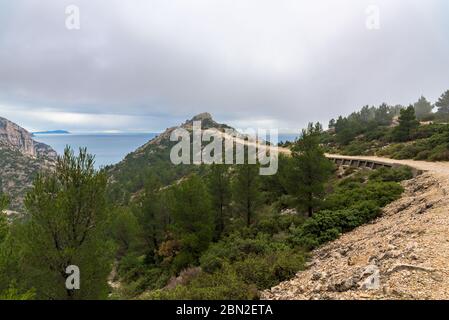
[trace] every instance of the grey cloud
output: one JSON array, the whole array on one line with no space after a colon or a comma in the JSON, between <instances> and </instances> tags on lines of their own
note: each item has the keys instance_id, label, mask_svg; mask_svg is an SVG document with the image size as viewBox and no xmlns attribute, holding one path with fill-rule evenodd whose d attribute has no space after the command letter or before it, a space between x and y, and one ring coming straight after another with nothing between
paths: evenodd
<instances>
[{"instance_id":1,"label":"grey cloud","mask_svg":"<svg viewBox=\"0 0 449 320\"><path fill-rule=\"evenodd\" d=\"M447 8L445 1L393 0L364 1L354 0L331 1L255 0L240 1L226 0L153 1L83 0L62 1L44 0L4 0L0 5L0 110L20 108L16 119L31 127L45 126L45 117L37 122L29 112L44 111L43 115L53 112L89 114L92 120L102 115L111 120L111 128L106 122L99 125L102 129L141 130L148 126L148 130L159 130L195 113L207 111L217 116L218 120L243 125L266 123L283 128L296 129L313 120L327 121L331 117L350 112L366 104L379 104L383 102L408 104L423 94L434 100L444 90L449 88L449 36L445 16L439 13ZM74 3L81 8L81 31L69 31L64 27L65 6ZM381 10L381 30L369 32L365 27L365 7L377 3ZM82 123L57 123L53 125L95 129L95 121ZM114 121L114 113L117 119L126 114L126 122Z\"/></svg>"}]
</instances>

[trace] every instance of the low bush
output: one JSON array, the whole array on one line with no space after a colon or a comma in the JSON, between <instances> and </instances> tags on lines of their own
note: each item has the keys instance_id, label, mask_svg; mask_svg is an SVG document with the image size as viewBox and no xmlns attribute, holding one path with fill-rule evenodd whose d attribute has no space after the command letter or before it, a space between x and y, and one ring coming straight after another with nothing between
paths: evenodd
<instances>
[{"instance_id":1,"label":"low bush","mask_svg":"<svg viewBox=\"0 0 449 320\"><path fill-rule=\"evenodd\" d=\"M305 261L305 256L303 252L296 252L293 250L283 250L264 255L250 255L245 259L234 264L234 268L245 283L254 284L261 290L270 288L281 282L292 278L299 270L303 269Z\"/></svg>"},{"instance_id":2,"label":"low bush","mask_svg":"<svg viewBox=\"0 0 449 320\"><path fill-rule=\"evenodd\" d=\"M403 191L403 188L395 182L391 182L369 181L368 183L364 184L353 182L336 189L325 201L323 207L324 209L333 210L337 210L349 208L358 203L364 201L375 201L378 207L382 207L391 202L399 198Z\"/></svg>"},{"instance_id":3,"label":"low bush","mask_svg":"<svg viewBox=\"0 0 449 320\"><path fill-rule=\"evenodd\" d=\"M413 178L413 173L411 168L406 166L398 166L400 167L388 168L381 168L373 171L369 176L370 180L374 180L386 182L399 182Z\"/></svg>"},{"instance_id":4,"label":"low bush","mask_svg":"<svg viewBox=\"0 0 449 320\"><path fill-rule=\"evenodd\" d=\"M200 257L200 264L205 272L212 273L221 268L224 264L242 260L251 255L263 255L281 250L286 250L290 247L285 243L273 241L269 235L260 233L254 238L241 238L239 234L234 234L226 238L215 244L211 245L207 251Z\"/></svg>"},{"instance_id":5,"label":"low bush","mask_svg":"<svg viewBox=\"0 0 449 320\"><path fill-rule=\"evenodd\" d=\"M342 209L334 211L328 210L324 210L317 213L311 218L307 220L304 224L296 229L293 240L296 244L303 246L308 249L312 249L320 245L338 238L338 236L344 232L350 231L357 227L370 221L378 216L380 212L380 208L375 201L363 201L347 209Z\"/></svg>"},{"instance_id":6,"label":"low bush","mask_svg":"<svg viewBox=\"0 0 449 320\"><path fill-rule=\"evenodd\" d=\"M161 289L149 292L142 295L141 299L162 300L253 300L259 298L259 293L255 285L245 283L239 276L234 268L232 268L229 264L225 264L220 270L211 274L207 273L203 273L196 278L192 280L190 284L183 286L179 285L173 289Z\"/></svg>"}]
</instances>

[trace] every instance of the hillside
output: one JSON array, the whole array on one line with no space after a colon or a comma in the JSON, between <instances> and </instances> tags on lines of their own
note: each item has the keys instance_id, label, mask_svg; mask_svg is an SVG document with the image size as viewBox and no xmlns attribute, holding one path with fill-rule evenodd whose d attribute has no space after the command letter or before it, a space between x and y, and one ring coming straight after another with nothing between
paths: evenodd
<instances>
[{"instance_id":1,"label":"hillside","mask_svg":"<svg viewBox=\"0 0 449 320\"><path fill-rule=\"evenodd\" d=\"M433 105L423 97L414 104L407 107L399 106L390 106L383 104L378 107L363 107L359 112L354 112L346 117L340 116L337 120L333 119L329 122L329 130L324 136L322 141L325 146L327 152L348 155L363 155L370 156L374 155L398 159L408 159L434 161L449 161L449 90ZM434 106L438 107L438 112L432 112Z\"/></svg>"},{"instance_id":2,"label":"hillside","mask_svg":"<svg viewBox=\"0 0 449 320\"><path fill-rule=\"evenodd\" d=\"M346 159L376 161L384 163L408 166L425 173L413 179L401 183L405 190L402 197L382 209L382 215L371 223L363 225L318 248L311 253L311 258L304 271L298 272L294 278L265 291L262 295L263 299L420 299L448 299L446 275L449 271L447 234L449 230L448 206L449 176L449 157L448 92L437 102L438 112L432 113L433 106L423 97L416 103L406 108L400 106L392 107L385 104L378 107L366 107L348 116L329 121L329 129L322 137L322 144L328 153L337 153Z\"/></svg>"},{"instance_id":3,"label":"hillside","mask_svg":"<svg viewBox=\"0 0 449 320\"><path fill-rule=\"evenodd\" d=\"M172 127L167 129L161 134L125 157L120 163L106 168L109 176L111 194L114 199L127 202L132 195L140 191L143 187L147 176L154 173L161 181L163 185L167 185L191 173L203 170L201 166L182 165L174 166L170 160L170 148L178 142L170 142L170 136L173 131L178 128L183 128L192 131L192 126L194 121L201 121L203 129L214 128L220 130L231 129L231 127L216 122L209 113L201 113L186 121L179 126Z\"/></svg>"},{"instance_id":4,"label":"hillside","mask_svg":"<svg viewBox=\"0 0 449 320\"><path fill-rule=\"evenodd\" d=\"M30 187L35 176L39 171L52 168L56 157L56 153L50 146L34 141L30 133L16 124L4 118L0 118L0 173L1 191L9 196L11 201L10 209L15 210L21 210L23 198L28 187Z\"/></svg>"},{"instance_id":5,"label":"hillside","mask_svg":"<svg viewBox=\"0 0 449 320\"><path fill-rule=\"evenodd\" d=\"M449 163L431 163L409 160L399 161L374 157L355 157L357 158L378 160L411 166L427 172L415 179L404 182L405 192L401 198L384 208L382 216L370 224L365 225L343 235L338 239L314 251L307 269L303 272L299 272L294 279L283 283L263 293L263 299L449 299L447 276L449 269L449 248L447 238L449 231L449 219L447 215L449 204L447 197L449 190Z\"/></svg>"}]
</instances>

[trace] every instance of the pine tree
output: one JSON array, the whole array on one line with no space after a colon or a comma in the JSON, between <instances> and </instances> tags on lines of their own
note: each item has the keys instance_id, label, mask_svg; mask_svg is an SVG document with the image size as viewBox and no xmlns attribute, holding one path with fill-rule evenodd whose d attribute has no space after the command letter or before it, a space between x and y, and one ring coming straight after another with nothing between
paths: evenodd
<instances>
[{"instance_id":1,"label":"pine tree","mask_svg":"<svg viewBox=\"0 0 449 320\"><path fill-rule=\"evenodd\" d=\"M387 126L391 124L393 117L393 113L391 112L391 108L385 103L384 103L378 107L375 111L375 120L378 125L383 126Z\"/></svg>"},{"instance_id":2,"label":"pine tree","mask_svg":"<svg viewBox=\"0 0 449 320\"><path fill-rule=\"evenodd\" d=\"M438 107L438 113L445 114L449 114L449 90L446 91L446 92L442 94L442 95L439 99L435 104L436 107Z\"/></svg>"},{"instance_id":3,"label":"pine tree","mask_svg":"<svg viewBox=\"0 0 449 320\"><path fill-rule=\"evenodd\" d=\"M148 249L147 252L147 259L152 260L155 252L162 241L164 236L165 223L163 213L161 199L161 181L153 174L149 174L145 182L144 191L142 196L142 200L140 205L140 209L137 215L140 224L143 232L143 238Z\"/></svg>"},{"instance_id":4,"label":"pine tree","mask_svg":"<svg viewBox=\"0 0 449 320\"><path fill-rule=\"evenodd\" d=\"M174 236L181 244L181 252L175 257L174 266L177 271L188 266L196 263L202 252L206 250L212 240L214 231L214 218L209 198L204 181L196 175L194 175L183 181L173 189L173 195L171 207L171 212L173 220L172 229Z\"/></svg>"},{"instance_id":5,"label":"pine tree","mask_svg":"<svg viewBox=\"0 0 449 320\"><path fill-rule=\"evenodd\" d=\"M63 156L58 158L55 172L41 173L36 179L32 189L26 196L25 203L26 209L25 224L19 238L24 255L23 260L24 272L31 286L35 287L37 291L37 298L54 299L97 299L107 297L108 290L107 277L111 270L112 251L111 245L106 235L106 230L108 219L108 212L106 204L106 177L104 172L99 172L94 169L94 158L87 153L86 149L80 149L79 156L75 156L71 148L66 148ZM71 290L66 288L66 281L69 275L66 268L72 265L79 267L81 285L80 290Z\"/></svg>"},{"instance_id":6,"label":"pine tree","mask_svg":"<svg viewBox=\"0 0 449 320\"><path fill-rule=\"evenodd\" d=\"M231 196L231 192L229 170L229 166L221 164L212 164L209 169L208 177L208 188L211 198L212 207L215 213L215 217L216 231L215 238L218 239L222 233L224 231L227 217L227 212L229 205Z\"/></svg>"},{"instance_id":7,"label":"pine tree","mask_svg":"<svg viewBox=\"0 0 449 320\"><path fill-rule=\"evenodd\" d=\"M303 130L300 137L292 151L292 159L289 172L284 179L284 184L289 193L297 198L299 207L307 212L309 217L313 216L314 211L319 205L325 192L325 185L328 181L333 171L333 164L325 157L323 149L320 146L320 136L322 132L322 126L318 123L314 126L311 122L307 129Z\"/></svg>"},{"instance_id":8,"label":"pine tree","mask_svg":"<svg viewBox=\"0 0 449 320\"><path fill-rule=\"evenodd\" d=\"M260 203L260 187L259 166L245 163L246 164L236 165L234 181L233 182L233 198L240 213L245 221L246 226L248 227L253 223L255 212Z\"/></svg>"},{"instance_id":9,"label":"pine tree","mask_svg":"<svg viewBox=\"0 0 449 320\"><path fill-rule=\"evenodd\" d=\"M430 115L432 112L433 107L431 103L423 96L421 96L419 100L414 104L414 108L417 120L418 119L422 119Z\"/></svg>"},{"instance_id":10,"label":"pine tree","mask_svg":"<svg viewBox=\"0 0 449 320\"><path fill-rule=\"evenodd\" d=\"M414 132L419 126L419 122L416 120L415 111L414 107L411 104L408 108L401 110L399 120L399 125L394 129L393 134L395 141L402 142L407 141L411 139Z\"/></svg>"}]
</instances>

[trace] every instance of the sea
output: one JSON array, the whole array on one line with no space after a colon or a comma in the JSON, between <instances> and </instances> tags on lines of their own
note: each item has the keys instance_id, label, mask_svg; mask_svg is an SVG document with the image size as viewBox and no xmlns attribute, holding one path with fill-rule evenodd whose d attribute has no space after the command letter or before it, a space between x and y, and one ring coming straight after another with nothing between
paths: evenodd
<instances>
[{"instance_id":1,"label":"sea","mask_svg":"<svg viewBox=\"0 0 449 320\"><path fill-rule=\"evenodd\" d=\"M37 141L50 145L58 154L63 154L65 147L70 146L73 150L77 151L81 148L87 148L87 151L95 156L95 164L96 168L102 167L115 164L124 159L126 155L134 151L158 135L158 133L103 133L99 134L36 134L33 138ZM280 134L278 138L278 142L294 141L297 135L291 134Z\"/></svg>"}]
</instances>

